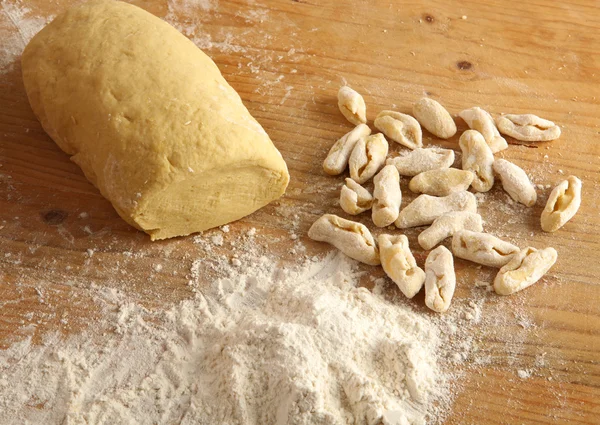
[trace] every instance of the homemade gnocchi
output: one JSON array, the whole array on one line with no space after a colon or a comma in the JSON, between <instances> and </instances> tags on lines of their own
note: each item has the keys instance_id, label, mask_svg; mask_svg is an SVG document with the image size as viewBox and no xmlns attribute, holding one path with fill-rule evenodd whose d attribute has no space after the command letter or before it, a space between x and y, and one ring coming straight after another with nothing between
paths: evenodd
<instances>
[{"instance_id":1,"label":"homemade gnocchi","mask_svg":"<svg viewBox=\"0 0 600 425\"><path fill-rule=\"evenodd\" d=\"M371 130L366 124L359 124L352 130L346 134L335 143L330 150L323 164L323 168L326 173L330 175L339 175L346 169L351 154L358 141L362 138L371 134Z\"/></svg>"},{"instance_id":2,"label":"homemade gnocchi","mask_svg":"<svg viewBox=\"0 0 600 425\"><path fill-rule=\"evenodd\" d=\"M529 207L535 205L537 198L537 194L535 188L524 170L519 167L515 164L503 159L498 159L494 161L493 166L494 171L499 175L503 188L509 195L512 199Z\"/></svg>"},{"instance_id":3,"label":"homemade gnocchi","mask_svg":"<svg viewBox=\"0 0 600 425\"><path fill-rule=\"evenodd\" d=\"M569 176L567 179L559 183L551 192L545 207L541 215L541 224L542 230L549 232L553 232L559 229L577 213L581 203L581 192L582 184L580 179L574 176Z\"/></svg>"},{"instance_id":4,"label":"homemade gnocchi","mask_svg":"<svg viewBox=\"0 0 600 425\"><path fill-rule=\"evenodd\" d=\"M422 148L422 132L418 121L409 115L387 110L379 113L374 122L374 126L389 138L398 143L411 149Z\"/></svg>"},{"instance_id":5,"label":"homemade gnocchi","mask_svg":"<svg viewBox=\"0 0 600 425\"><path fill-rule=\"evenodd\" d=\"M425 263L425 305L434 311L442 313L448 310L455 290L456 280L453 257L450 251L445 246L440 246L430 252Z\"/></svg>"},{"instance_id":6,"label":"homemade gnocchi","mask_svg":"<svg viewBox=\"0 0 600 425\"><path fill-rule=\"evenodd\" d=\"M490 234L479 232L475 232L463 229L454 233L452 241L452 251L457 257L490 267L501 267L508 263L515 254L519 252L519 248L511 243L502 240Z\"/></svg>"},{"instance_id":7,"label":"homemade gnocchi","mask_svg":"<svg viewBox=\"0 0 600 425\"><path fill-rule=\"evenodd\" d=\"M373 194L374 200L372 210L372 220L375 225L379 227L384 227L393 223L398 218L402 197L400 186L400 177L396 168L392 165L386 165L374 178L374 189Z\"/></svg>"},{"instance_id":8,"label":"homemade gnocchi","mask_svg":"<svg viewBox=\"0 0 600 425\"><path fill-rule=\"evenodd\" d=\"M350 177L358 183L364 183L374 176L384 164L388 151L388 143L385 138L380 132L373 135L362 138L357 142L353 150L349 159Z\"/></svg>"},{"instance_id":9,"label":"homemade gnocchi","mask_svg":"<svg viewBox=\"0 0 600 425\"><path fill-rule=\"evenodd\" d=\"M413 105L413 114L422 126L426 128L432 134L443 139L448 139L456 134L457 128L455 123L452 117L444 107L438 102L432 99L423 97Z\"/></svg>"},{"instance_id":10,"label":"homemade gnocchi","mask_svg":"<svg viewBox=\"0 0 600 425\"><path fill-rule=\"evenodd\" d=\"M459 140L459 145L462 152L462 169L470 171L474 173L474 178L470 186L477 192L487 192L493 187L494 181L493 165L494 161L494 157L492 152L481 133L475 130L467 130L461 136Z\"/></svg>"},{"instance_id":11,"label":"homemade gnocchi","mask_svg":"<svg viewBox=\"0 0 600 425\"><path fill-rule=\"evenodd\" d=\"M459 115L467 124L471 129L476 130L483 135L486 142L494 154L507 148L508 146L507 142L500 134L491 115L486 111L478 107L474 107L460 111Z\"/></svg>"},{"instance_id":12,"label":"homemade gnocchi","mask_svg":"<svg viewBox=\"0 0 600 425\"><path fill-rule=\"evenodd\" d=\"M512 137L517 140L532 142L551 141L559 138L561 134L560 127L556 125L551 121L544 119L532 114L525 114L519 115L511 114L507 114L498 117L496 120L497 127L501 133Z\"/></svg>"},{"instance_id":13,"label":"homemade gnocchi","mask_svg":"<svg viewBox=\"0 0 600 425\"><path fill-rule=\"evenodd\" d=\"M408 239L405 235L393 235L383 234L378 237L381 259L380 257L381 264L385 272L397 285L404 295L408 298L413 298L421 289L425 280L425 273L422 269L418 267L411 251L410 251Z\"/></svg>"},{"instance_id":14,"label":"homemade gnocchi","mask_svg":"<svg viewBox=\"0 0 600 425\"><path fill-rule=\"evenodd\" d=\"M373 203L373 197L370 192L352 179L350 178L346 178L345 183L340 192L340 207L347 213L351 215L357 215L371 208Z\"/></svg>"},{"instance_id":15,"label":"homemade gnocchi","mask_svg":"<svg viewBox=\"0 0 600 425\"><path fill-rule=\"evenodd\" d=\"M554 265L557 259L557 251L551 247L539 250L531 247L527 247L518 253L505 265L500 269L494 281L494 288L495 292L501 295L509 295L522 290L534 284Z\"/></svg>"},{"instance_id":16,"label":"homemade gnocchi","mask_svg":"<svg viewBox=\"0 0 600 425\"><path fill-rule=\"evenodd\" d=\"M430 227L419 234L418 241L421 247L426 250L432 249L445 239L454 235L455 232L463 229L478 232L483 232L482 219L480 215L474 212L466 211L455 211L443 215L435 219Z\"/></svg>"},{"instance_id":17,"label":"homemade gnocchi","mask_svg":"<svg viewBox=\"0 0 600 425\"><path fill-rule=\"evenodd\" d=\"M346 119L355 125L364 124L367 122L366 115L366 105L364 99L359 93L348 86L342 86L338 92L338 105L339 109Z\"/></svg>"},{"instance_id":18,"label":"homemade gnocchi","mask_svg":"<svg viewBox=\"0 0 600 425\"><path fill-rule=\"evenodd\" d=\"M446 196L452 193L459 192L467 190L473 181L475 175L470 171L461 170L454 168L449 168L445 169L433 170L424 172L412 178L409 184L409 189L413 192L426 194L436 196Z\"/></svg>"},{"instance_id":19,"label":"homemade gnocchi","mask_svg":"<svg viewBox=\"0 0 600 425\"><path fill-rule=\"evenodd\" d=\"M553 248L537 249L530 247L524 249L483 231L483 219L477 212L477 201L486 197L468 192L470 186L477 192L489 192L498 177L503 188L512 199L529 207L535 205L537 198L535 187L524 170L506 159L494 159L493 154L509 147L501 133L522 141L532 142L554 140L560 136L560 128L552 122L531 114L506 114L495 119L479 106L463 110L459 115L470 128L459 137L462 169L451 168L455 160L454 150L435 147L423 148L422 126L438 138L450 138L456 133L456 125L452 117L442 105L432 99L422 98L413 107L414 117L386 109L377 115L373 126L383 133L372 134L366 123L366 106L361 95L345 85L338 91L338 104L345 117L357 126L333 144L322 165L327 174L339 175L348 167L350 175L341 189L339 203L345 213L357 215L370 209L373 225L383 228L393 224L399 229L428 225L417 237L422 250L430 250L422 270L418 265L405 235L380 234L376 240L365 225L330 214L325 214L313 223L307 235L312 239L329 243L353 259L371 265L381 265L386 274L408 298L413 298L425 285L425 305L432 310L442 313L449 309L456 286L454 256L486 266L500 268L493 282L494 291L500 295L508 295L527 288L539 280L557 261L557 251ZM581 180L571 175L552 190L540 218L542 231L555 232L575 215L581 203ZM400 175L412 177L408 184L410 191L422 194L401 210L402 194L400 183ZM386 137L409 149L392 158L386 159L389 149ZM363 185L373 177L373 194ZM440 244L451 236L451 250Z\"/></svg>"},{"instance_id":20,"label":"homemade gnocchi","mask_svg":"<svg viewBox=\"0 0 600 425\"><path fill-rule=\"evenodd\" d=\"M469 192L464 191L462 192L456 192L444 197L436 197L424 194L419 196L399 213L398 219L394 222L397 228L407 228L421 226L430 224L439 217L450 212L457 211L462 211L477 212L477 202L475 196Z\"/></svg>"},{"instance_id":21,"label":"homemade gnocchi","mask_svg":"<svg viewBox=\"0 0 600 425\"><path fill-rule=\"evenodd\" d=\"M312 239L316 241L326 242L334 246L348 256L358 261L371 265L380 265L379 251L373 237L367 227L360 223L347 220L333 214L325 214L314 222L308 232L308 236Z\"/></svg>"},{"instance_id":22,"label":"homemade gnocchi","mask_svg":"<svg viewBox=\"0 0 600 425\"><path fill-rule=\"evenodd\" d=\"M407 176L414 176L424 172L432 170L449 168L454 162L455 156L454 151L449 149L433 148L418 148L407 153L387 160L386 164L393 164L397 169L400 175Z\"/></svg>"}]
</instances>

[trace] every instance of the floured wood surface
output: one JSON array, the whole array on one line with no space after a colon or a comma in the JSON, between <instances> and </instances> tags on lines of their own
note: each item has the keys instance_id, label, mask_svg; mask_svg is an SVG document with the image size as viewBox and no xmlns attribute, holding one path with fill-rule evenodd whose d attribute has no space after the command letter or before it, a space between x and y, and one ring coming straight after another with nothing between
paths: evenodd
<instances>
[{"instance_id":1,"label":"floured wood surface","mask_svg":"<svg viewBox=\"0 0 600 425\"><path fill-rule=\"evenodd\" d=\"M537 204L532 209L513 203L497 184L479 205L485 229L520 246L556 247L560 259L543 281L512 297L497 297L480 286L493 280L494 272L457 259L457 304L476 300L481 321L473 316L475 354L461 362L464 377L448 424L569 423L596 424L600 415L600 261L600 216L596 203L600 196L600 74L598 70L600 8L591 0L575 4L534 2L507 3L423 2L254 1L198 0L133 2L170 22L209 54L281 151L291 171L292 181L285 198L230 226L230 232L210 231L200 239L215 242L211 255L228 255L231 243L255 227L258 242L292 262L300 255L319 255L330 248L306 239L307 228L322 212L344 215L337 203L344 176L325 176L320 165L332 143L351 128L337 109L336 92L345 82L364 95L370 125L378 112L387 108L410 114L413 102L425 94L439 101L455 116L463 109L478 105L492 113L533 113L561 125L562 137L554 142L523 144L508 138L509 149L497 155L521 165L539 187ZM159 308L192 296L188 283L193 262L204 252L194 237L151 243L147 236L128 227L64 153L45 134L29 108L20 76L19 55L25 41L50 18L74 2L63 0L50 3L39 0L23 2L7 0L0 5L0 344L4 347L30 334L39 340L46 332L58 330L66 336L91 326L99 310L92 290L99 287L122 292L149 308ZM538 219L552 186L573 173L583 180L582 205L576 217L554 235L541 232ZM458 138L467 125L457 117L458 134L443 142L424 132L424 143L458 150ZM416 238L421 228L406 231L418 263L423 265L426 254L418 249ZM403 206L415 198L402 178ZM201 268L208 280L211 260L204 256ZM306 253L293 252L300 239L307 247ZM369 212L358 218L372 228ZM425 311L422 292L414 301Z\"/></svg>"}]
</instances>

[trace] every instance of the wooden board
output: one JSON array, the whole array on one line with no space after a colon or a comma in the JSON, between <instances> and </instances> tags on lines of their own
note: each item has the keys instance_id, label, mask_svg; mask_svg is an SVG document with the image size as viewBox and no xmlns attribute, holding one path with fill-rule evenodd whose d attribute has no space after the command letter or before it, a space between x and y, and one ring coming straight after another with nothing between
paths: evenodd
<instances>
[{"instance_id":1,"label":"wooden board","mask_svg":"<svg viewBox=\"0 0 600 425\"><path fill-rule=\"evenodd\" d=\"M520 164L542 188L539 202L531 209L507 204L507 197L497 187L481 207L487 230L510 238L521 246L555 246L560 260L543 282L511 298L488 296L485 309L506 311L507 319L500 326L484 321L476 328L478 355L490 360L483 363L472 357L464 367L465 377L448 424L600 424L600 220L597 203L600 198L600 6L592 0L563 2L533 1L438 1L236 0L170 1L151 0L133 2L174 24L213 57L223 73L273 139L289 164L292 180L286 197L230 227L235 234L255 226L265 243L293 231L304 237L309 224L323 211L341 213L335 202L342 179L323 175L321 163L332 142L351 128L338 111L335 98L338 87L346 82L365 95L370 121L382 108L410 112L412 103L424 94L441 101L454 114L475 104L493 112L535 113L560 124L564 133L558 141L536 145L511 144L510 149L498 155ZM90 293L90 284L119 289L152 308L190 297L186 276L195 247L190 238L151 243L145 235L128 227L77 168L43 131L29 108L20 75L20 65L16 62L0 72L0 340L2 347L32 332L37 340L47 331L58 330L67 335L89 326L96 312ZM572 173L583 179L583 204L575 219L554 235L541 232L538 218L551 186ZM458 261L459 285L456 302L465 302L473 293L476 280L493 278L492 272ZM72 4L72 0L30 0L25 18L54 15ZM27 35L24 23L6 15L7 7L26 7L15 0L6 0L0 10L0 34ZM457 149L457 137L441 142L426 133L424 142ZM310 254L324 252L324 246L305 240ZM515 372L536 366L534 375L521 380ZM514 317L516 311L526 315L533 330ZM284 238L272 248L285 253L288 247ZM426 254L416 249L417 260L423 262ZM151 266L159 261L164 268L158 273ZM292 210L299 216L293 224L288 214ZM409 231L413 247L417 231ZM405 189L405 203L414 197ZM458 119L459 135L466 125Z\"/></svg>"}]
</instances>

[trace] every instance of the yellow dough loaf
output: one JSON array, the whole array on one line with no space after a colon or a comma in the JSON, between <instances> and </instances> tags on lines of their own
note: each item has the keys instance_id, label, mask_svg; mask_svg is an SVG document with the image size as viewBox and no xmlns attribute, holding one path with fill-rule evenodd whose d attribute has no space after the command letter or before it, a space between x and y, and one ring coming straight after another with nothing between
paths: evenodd
<instances>
[{"instance_id":1,"label":"yellow dough loaf","mask_svg":"<svg viewBox=\"0 0 600 425\"><path fill-rule=\"evenodd\" d=\"M90 2L72 8L60 15L33 38L23 53L22 64L24 84L33 110L47 133L81 168L87 177L113 205L124 220L149 234L153 240L189 234L227 223L250 214L283 194L289 180L286 164L266 133L244 106L238 94L224 79L214 62L190 41L167 23L137 7L117 1L104 0Z\"/></svg>"}]
</instances>

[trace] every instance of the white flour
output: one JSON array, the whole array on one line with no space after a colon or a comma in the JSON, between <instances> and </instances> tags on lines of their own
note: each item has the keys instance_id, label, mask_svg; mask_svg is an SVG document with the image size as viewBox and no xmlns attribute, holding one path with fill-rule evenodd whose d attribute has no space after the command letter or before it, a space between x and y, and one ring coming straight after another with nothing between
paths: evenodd
<instances>
[{"instance_id":1,"label":"white flour","mask_svg":"<svg viewBox=\"0 0 600 425\"><path fill-rule=\"evenodd\" d=\"M14 63L20 56L25 46L53 17L49 16L42 17L33 15L32 11L26 7L19 1L12 1L2 0L0 3L0 75L13 69Z\"/></svg>"},{"instance_id":2,"label":"white flour","mask_svg":"<svg viewBox=\"0 0 600 425\"><path fill-rule=\"evenodd\" d=\"M398 424L421 423L428 415L441 416L449 409L448 376L439 363L443 339L439 329L427 316L356 286L360 274L355 269L356 263L341 254L331 254L321 261L308 260L296 269L279 268L272 258L251 256L239 257L243 267L224 267L228 276L216 280L210 288L198 288L197 296L163 312L150 312L113 291L98 289L98 300L110 306L95 327L106 331L97 336L90 331L64 341L56 335L48 337L42 346L32 346L28 340L15 344L0 356L0 424L167 424L378 424L383 414L395 417Z\"/></svg>"}]
</instances>

